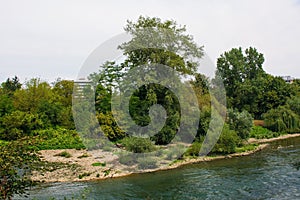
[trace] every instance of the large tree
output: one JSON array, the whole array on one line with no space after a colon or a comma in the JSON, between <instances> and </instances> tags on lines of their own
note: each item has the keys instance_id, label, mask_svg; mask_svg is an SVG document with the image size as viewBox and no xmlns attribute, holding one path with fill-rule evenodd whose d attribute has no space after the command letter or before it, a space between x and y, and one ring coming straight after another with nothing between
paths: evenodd
<instances>
[{"instance_id":1,"label":"large tree","mask_svg":"<svg viewBox=\"0 0 300 200\"><path fill-rule=\"evenodd\" d=\"M101 85L97 87L96 98L96 109L104 114L107 113L109 118L111 114L107 111L111 107L108 105L103 105L103 103L108 104L110 103L109 99L114 89L111 88L115 86L115 80L123 80L125 75L127 80L134 80L128 76L135 76L135 74L127 74L128 70L143 66L143 73L159 73L157 72L149 72L148 65L164 65L173 69L181 75L195 75L198 64L198 60L203 56L203 47L198 46L193 40L192 36L186 33L186 27L178 25L175 21L169 20L163 21L159 18L143 17L141 16L136 22L128 21L124 29L129 34L133 37L131 40L120 45L119 47L123 52L126 59L123 63L119 64L112 62L105 63L99 73L91 75L91 78L95 80ZM155 104L159 104L163 106L167 113L166 123L162 130L151 138L158 144L166 144L170 142L176 133L178 129L180 121L180 108L178 98L168 88L155 84L146 84L135 91L130 100L130 113L135 123L141 126L147 126L150 122L149 112L151 106ZM126 83L130 85L135 83Z\"/></svg>"}]
</instances>

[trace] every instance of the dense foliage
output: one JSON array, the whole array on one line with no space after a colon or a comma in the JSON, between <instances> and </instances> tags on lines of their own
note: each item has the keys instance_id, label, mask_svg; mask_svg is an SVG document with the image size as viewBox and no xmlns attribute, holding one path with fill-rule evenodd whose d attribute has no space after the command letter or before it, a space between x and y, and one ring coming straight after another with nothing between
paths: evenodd
<instances>
[{"instance_id":1,"label":"dense foliage","mask_svg":"<svg viewBox=\"0 0 300 200\"><path fill-rule=\"evenodd\" d=\"M0 199L11 199L15 194L26 195L27 187L33 186L34 182L30 180L30 174L31 170L38 166L41 162L39 157L37 153L29 147L33 144L25 139L21 140L15 141L9 143L5 145L1 145L0 148L1 153L0 156Z\"/></svg>"},{"instance_id":2,"label":"dense foliage","mask_svg":"<svg viewBox=\"0 0 300 200\"><path fill-rule=\"evenodd\" d=\"M290 97L294 95L291 85L287 84L282 78L273 76L266 73L263 69L264 56L254 48L250 47L243 54L242 48L234 48L220 56L217 61L217 75L221 77L224 83L226 91L228 107L237 109L241 111L245 110L252 114L257 119L261 119L263 113L265 113L269 110L285 104Z\"/></svg>"}]
</instances>

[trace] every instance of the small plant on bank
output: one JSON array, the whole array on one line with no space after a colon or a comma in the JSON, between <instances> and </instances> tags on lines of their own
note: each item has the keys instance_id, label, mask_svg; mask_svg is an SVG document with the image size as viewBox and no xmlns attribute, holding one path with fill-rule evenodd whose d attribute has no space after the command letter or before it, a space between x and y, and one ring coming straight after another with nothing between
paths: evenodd
<instances>
[{"instance_id":1,"label":"small plant on bank","mask_svg":"<svg viewBox=\"0 0 300 200\"><path fill-rule=\"evenodd\" d=\"M90 173L86 172L84 173L79 175L78 178L81 179L87 176L90 176L92 174Z\"/></svg>"},{"instance_id":2,"label":"small plant on bank","mask_svg":"<svg viewBox=\"0 0 300 200\"><path fill-rule=\"evenodd\" d=\"M103 171L104 172L104 176L108 176L110 174L111 170L112 169L108 169Z\"/></svg>"},{"instance_id":3,"label":"small plant on bank","mask_svg":"<svg viewBox=\"0 0 300 200\"><path fill-rule=\"evenodd\" d=\"M235 151L236 153L240 153L250 151L252 151L256 149L258 145L256 144L249 144L245 145L241 147L236 147Z\"/></svg>"},{"instance_id":4,"label":"small plant on bank","mask_svg":"<svg viewBox=\"0 0 300 200\"><path fill-rule=\"evenodd\" d=\"M98 162L96 162L91 165L93 166L100 166L105 167L106 165L105 161L104 163Z\"/></svg>"},{"instance_id":5,"label":"small plant on bank","mask_svg":"<svg viewBox=\"0 0 300 200\"><path fill-rule=\"evenodd\" d=\"M184 155L185 156L198 157L202 146L202 142L195 141L195 142L192 143L192 144L187 150Z\"/></svg>"},{"instance_id":6,"label":"small plant on bank","mask_svg":"<svg viewBox=\"0 0 300 200\"><path fill-rule=\"evenodd\" d=\"M54 155L54 156L58 156L68 158L72 157L72 155L66 151L63 151L59 153Z\"/></svg>"}]
</instances>

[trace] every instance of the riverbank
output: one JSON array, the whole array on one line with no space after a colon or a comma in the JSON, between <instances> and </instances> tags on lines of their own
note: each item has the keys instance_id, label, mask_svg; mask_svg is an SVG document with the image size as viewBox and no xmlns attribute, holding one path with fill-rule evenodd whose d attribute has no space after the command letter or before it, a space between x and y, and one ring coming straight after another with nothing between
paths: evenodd
<instances>
[{"instance_id":1,"label":"riverbank","mask_svg":"<svg viewBox=\"0 0 300 200\"><path fill-rule=\"evenodd\" d=\"M118 163L118 156L117 156L111 152L107 152L100 150L94 150L92 151L69 149L63 150L44 150L40 151L42 159L54 164L60 163L61 167L40 171L33 171L32 180L44 182L64 182L87 181L126 176L132 174L132 172L128 171L125 166ZM262 150L267 147L269 143L277 140L281 140L294 137L300 137L300 134L288 134L276 138L264 139L258 139L250 138L247 142L254 144L259 144L254 150L221 156L215 156L213 157L209 156L194 158L190 158L178 161L172 164L151 170L146 170L141 173L143 173L177 168L184 165L202 162L208 162L221 159L228 159L234 157L246 156ZM57 156L63 152L68 154L70 156Z\"/></svg>"}]
</instances>

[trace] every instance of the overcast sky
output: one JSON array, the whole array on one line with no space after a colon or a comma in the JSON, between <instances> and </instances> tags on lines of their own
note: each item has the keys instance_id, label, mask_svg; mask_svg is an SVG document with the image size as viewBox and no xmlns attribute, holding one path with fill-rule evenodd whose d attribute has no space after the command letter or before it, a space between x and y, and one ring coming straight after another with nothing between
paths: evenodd
<instances>
[{"instance_id":1,"label":"overcast sky","mask_svg":"<svg viewBox=\"0 0 300 200\"><path fill-rule=\"evenodd\" d=\"M187 26L188 33L194 36L195 41L200 45L204 45L207 55L215 62L218 56L234 47L241 47L246 48L250 46L256 47L265 57L264 69L269 73L276 75L289 75L300 78L300 0L294 0L187 0L151 0L99 1L51 0L47 1L33 0L0 0L0 67L1 71L0 78L1 82L12 76L17 75L23 81L34 77L38 77L49 82L53 81L58 77L65 79L75 79L80 68L87 57L96 47L113 36L122 33L127 19L135 20L141 15L166 19L172 19L183 25Z\"/></svg>"}]
</instances>

